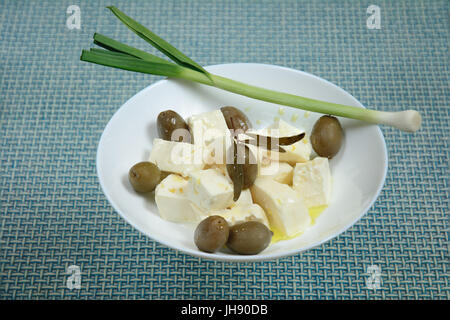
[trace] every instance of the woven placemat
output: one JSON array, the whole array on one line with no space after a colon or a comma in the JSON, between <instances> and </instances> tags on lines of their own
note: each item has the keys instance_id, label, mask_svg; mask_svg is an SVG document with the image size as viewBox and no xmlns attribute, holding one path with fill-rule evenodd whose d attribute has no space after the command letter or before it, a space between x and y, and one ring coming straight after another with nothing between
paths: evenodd
<instances>
[{"instance_id":1,"label":"woven placemat","mask_svg":"<svg viewBox=\"0 0 450 320\"><path fill-rule=\"evenodd\" d=\"M115 5L150 28L203 65L237 62L254 62L280 65L309 72L329 80L348 91L366 106L391 111L414 108L423 115L423 128L413 135L382 126L389 153L389 167L385 185L378 199L366 215L348 231L327 243L303 253L275 261L241 264L207 261L177 252L147 238L127 224L111 207L100 189L95 168L96 149L102 131L113 114L128 98L161 78L111 69L79 62L80 49L90 47L93 33L97 31L140 48L150 48L121 24L105 7L109 1L0 1L0 129L0 220L0 299L360 299L449 299L448 196L449 72L448 67L449 1L376 1L381 20L369 20L369 26L381 29L369 29L367 21L373 13L367 13L370 1L180 1L172 0L134 1L114 1ZM81 16L80 30L66 27L69 5L78 5ZM80 288L68 278L79 270Z\"/></svg>"}]
</instances>

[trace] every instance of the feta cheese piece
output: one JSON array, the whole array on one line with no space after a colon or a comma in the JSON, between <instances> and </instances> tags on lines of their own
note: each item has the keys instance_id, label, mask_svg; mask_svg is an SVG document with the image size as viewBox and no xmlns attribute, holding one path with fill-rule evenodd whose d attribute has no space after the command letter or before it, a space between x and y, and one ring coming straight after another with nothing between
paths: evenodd
<instances>
[{"instance_id":1,"label":"feta cheese piece","mask_svg":"<svg viewBox=\"0 0 450 320\"><path fill-rule=\"evenodd\" d=\"M303 139L291 145L282 147L287 151L283 153L276 152L273 155L277 156L279 161L283 161L292 163L305 162L310 160L310 156L312 151L312 147L307 135ZM305 131L301 130L289 124L281 119L279 119L270 126L262 131L266 134L273 137L283 137L296 135Z\"/></svg>"},{"instance_id":2,"label":"feta cheese piece","mask_svg":"<svg viewBox=\"0 0 450 320\"><path fill-rule=\"evenodd\" d=\"M269 166L274 156L270 156L272 152L262 147L259 147L255 145L248 143L250 144L246 144L254 156L255 156L257 164L260 166ZM248 139L253 140L251 137L243 133L239 133L241 134L238 134L238 140L246 140ZM252 130L251 132L259 134L264 134L259 131L254 131ZM277 154L279 153L277 152L273 152ZM274 159L277 160L279 159Z\"/></svg>"},{"instance_id":3,"label":"feta cheese piece","mask_svg":"<svg viewBox=\"0 0 450 320\"><path fill-rule=\"evenodd\" d=\"M216 170L223 175L223 176L228 177L228 173L227 171L226 164L218 164L212 163L214 164L207 164L204 169L204 170L208 169L212 169ZM231 182L231 179L230 180Z\"/></svg>"},{"instance_id":4,"label":"feta cheese piece","mask_svg":"<svg viewBox=\"0 0 450 320\"><path fill-rule=\"evenodd\" d=\"M321 157L316 157L316 158L305 163L297 163L294 170L293 181L293 188L297 191L304 201L308 208L309 207L320 206L329 204L331 196L332 185L331 176L328 159Z\"/></svg>"},{"instance_id":5,"label":"feta cheese piece","mask_svg":"<svg viewBox=\"0 0 450 320\"><path fill-rule=\"evenodd\" d=\"M240 196L237 201L232 204L231 207L238 206L248 205L253 203L252 197L250 189L245 189L247 190L242 190Z\"/></svg>"},{"instance_id":6,"label":"feta cheese piece","mask_svg":"<svg viewBox=\"0 0 450 320\"><path fill-rule=\"evenodd\" d=\"M243 205L252 204L253 202L250 190L251 189L241 190L241 194L237 201L232 203L229 207L233 207L239 205ZM228 174L227 169L225 164L213 164L213 165L205 167L205 169L213 169L217 171L225 177L229 182L232 186L232 181Z\"/></svg>"},{"instance_id":7,"label":"feta cheese piece","mask_svg":"<svg viewBox=\"0 0 450 320\"><path fill-rule=\"evenodd\" d=\"M235 206L230 209L226 209L221 211L218 211L213 213L221 216L227 221L230 226L241 223L249 221L257 221L262 223L269 228L269 223L265 213L263 209L259 205L255 204L247 204L245 205L241 205Z\"/></svg>"},{"instance_id":8,"label":"feta cheese piece","mask_svg":"<svg viewBox=\"0 0 450 320\"><path fill-rule=\"evenodd\" d=\"M307 208L299 196L297 192L293 190L290 186L277 182L272 179L265 177L258 177L251 188L252 196L254 202L260 205L265 211L271 227L275 233L279 233L283 236L288 237L292 237L297 235L302 232L310 226L311 220Z\"/></svg>"},{"instance_id":9,"label":"feta cheese piece","mask_svg":"<svg viewBox=\"0 0 450 320\"><path fill-rule=\"evenodd\" d=\"M164 219L175 222L199 222L207 216L202 210L191 203L187 195L187 191L188 181L176 174L170 174L156 187L155 194L155 200L160 216Z\"/></svg>"},{"instance_id":10,"label":"feta cheese piece","mask_svg":"<svg viewBox=\"0 0 450 320\"><path fill-rule=\"evenodd\" d=\"M289 163L283 162L271 161L268 166L259 166L259 175L261 176L268 177L278 182L285 184L291 185L293 177L293 168Z\"/></svg>"},{"instance_id":11,"label":"feta cheese piece","mask_svg":"<svg viewBox=\"0 0 450 320\"><path fill-rule=\"evenodd\" d=\"M281 147L287 152L270 151L264 148L251 145L248 146L257 157L258 161L261 165L266 166L272 161L289 162L287 163L293 164L300 162L305 162L309 160L312 151L312 147L307 135L303 139L293 144ZM304 131L292 126L286 122L278 118L271 126L261 130L253 130L249 132L276 138L296 135L304 132ZM249 139L250 137L244 134L240 134L238 139Z\"/></svg>"},{"instance_id":12,"label":"feta cheese piece","mask_svg":"<svg viewBox=\"0 0 450 320\"><path fill-rule=\"evenodd\" d=\"M200 170L194 171L189 174L189 183L187 189L188 197L195 205L208 212L212 210L219 210L227 208L233 204L233 186L229 179L216 169L207 169L205 170Z\"/></svg>"},{"instance_id":13,"label":"feta cheese piece","mask_svg":"<svg viewBox=\"0 0 450 320\"><path fill-rule=\"evenodd\" d=\"M215 164L219 165L226 164L227 151L233 144L233 139L230 134L214 138L204 149L204 161L207 165L211 165Z\"/></svg>"},{"instance_id":14,"label":"feta cheese piece","mask_svg":"<svg viewBox=\"0 0 450 320\"><path fill-rule=\"evenodd\" d=\"M188 118L188 123L192 136L194 144L205 146L209 145L215 139L227 135L231 135L226 123L225 118L220 110L214 110L216 111L206 112L196 115L194 115Z\"/></svg>"},{"instance_id":15,"label":"feta cheese piece","mask_svg":"<svg viewBox=\"0 0 450 320\"><path fill-rule=\"evenodd\" d=\"M193 144L181 142L168 141L157 138L153 141L152 150L149 159L149 161L157 165L160 170L179 174L186 177L191 171L203 169L205 165L203 159L203 148Z\"/></svg>"}]
</instances>

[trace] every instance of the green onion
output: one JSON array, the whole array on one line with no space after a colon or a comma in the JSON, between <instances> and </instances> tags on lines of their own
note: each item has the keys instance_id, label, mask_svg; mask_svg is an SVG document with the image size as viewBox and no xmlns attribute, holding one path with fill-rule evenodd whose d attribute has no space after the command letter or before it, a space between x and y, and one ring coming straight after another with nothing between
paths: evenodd
<instances>
[{"instance_id":1,"label":"green onion","mask_svg":"<svg viewBox=\"0 0 450 320\"><path fill-rule=\"evenodd\" d=\"M136 21L131 18L117 8L113 6L106 7L111 10L116 17L122 22L131 30L143 39L163 53L171 59L180 65L195 70L199 71L205 74L209 73L201 66L164 40Z\"/></svg>"},{"instance_id":2,"label":"green onion","mask_svg":"<svg viewBox=\"0 0 450 320\"><path fill-rule=\"evenodd\" d=\"M111 67L119 68L125 70L145 73L171 77L182 77L183 70L190 70L174 64L167 63L151 62L128 56L123 57L121 53L112 52L99 52L99 50L92 51L82 50L81 60Z\"/></svg>"},{"instance_id":3,"label":"green onion","mask_svg":"<svg viewBox=\"0 0 450 320\"><path fill-rule=\"evenodd\" d=\"M106 49L113 51L119 52L148 61L154 62L167 63L171 64L171 63L159 57L141 50L135 48L121 43L117 41L103 35L96 33L95 32L94 37L94 43Z\"/></svg>"},{"instance_id":4,"label":"green onion","mask_svg":"<svg viewBox=\"0 0 450 320\"><path fill-rule=\"evenodd\" d=\"M175 64L141 50L137 49L96 33L93 42L108 50L97 49L83 50L81 60L115 68L144 73L184 79L207 85L252 98L268 102L292 107L309 111L355 119L375 124L383 124L392 126L404 131L415 132L420 128L421 120L420 114L414 110L409 110L397 112L384 112L322 101L259 87L209 73L192 60L162 39L114 7L108 7L124 24L175 62Z\"/></svg>"}]
</instances>

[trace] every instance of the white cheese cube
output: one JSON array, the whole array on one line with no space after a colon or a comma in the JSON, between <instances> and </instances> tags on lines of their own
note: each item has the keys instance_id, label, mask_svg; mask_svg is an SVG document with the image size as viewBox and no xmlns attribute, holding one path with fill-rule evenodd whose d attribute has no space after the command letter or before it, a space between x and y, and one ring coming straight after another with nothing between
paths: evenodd
<instances>
[{"instance_id":1,"label":"white cheese cube","mask_svg":"<svg viewBox=\"0 0 450 320\"><path fill-rule=\"evenodd\" d=\"M259 205L255 204L247 204L245 205L241 205L235 206L230 209L226 209L221 211L214 212L213 214L222 216L226 220L230 226L241 223L249 221L257 221L262 223L269 228L269 223L265 213L263 209Z\"/></svg>"},{"instance_id":2,"label":"white cheese cube","mask_svg":"<svg viewBox=\"0 0 450 320\"><path fill-rule=\"evenodd\" d=\"M277 129L279 133L277 136L290 136L298 134L304 132L304 130L301 130L291 125L285 121L281 119L278 119L272 124L265 129L262 130L265 131L273 129Z\"/></svg>"},{"instance_id":3,"label":"white cheese cube","mask_svg":"<svg viewBox=\"0 0 450 320\"><path fill-rule=\"evenodd\" d=\"M226 123L225 118L220 110L214 110L216 111L206 112L196 115L194 115L188 118L188 123L192 136L194 144L205 146L208 146L215 139L227 135L231 135Z\"/></svg>"},{"instance_id":4,"label":"white cheese cube","mask_svg":"<svg viewBox=\"0 0 450 320\"><path fill-rule=\"evenodd\" d=\"M293 177L293 167L287 163L283 162L271 161L268 166L259 166L259 175L261 176L268 177L278 182L285 184L291 185Z\"/></svg>"},{"instance_id":5,"label":"white cheese cube","mask_svg":"<svg viewBox=\"0 0 450 320\"><path fill-rule=\"evenodd\" d=\"M207 216L203 211L192 204L187 196L187 191L188 181L184 179L180 176L175 174L170 174L156 187L155 194L155 200L160 216L164 219L175 222L196 222L200 221Z\"/></svg>"},{"instance_id":6,"label":"white cheese cube","mask_svg":"<svg viewBox=\"0 0 450 320\"><path fill-rule=\"evenodd\" d=\"M227 169L225 164L216 164L214 163L209 165L207 164L204 169L204 170L208 169L212 169L216 170L224 176L228 178L228 176Z\"/></svg>"},{"instance_id":7,"label":"white cheese cube","mask_svg":"<svg viewBox=\"0 0 450 320\"><path fill-rule=\"evenodd\" d=\"M273 156L270 156L272 152L262 147L259 147L249 143L246 144L256 159L257 164L261 166L267 166L271 163ZM254 139L242 133L238 135L238 140L246 140L248 139L252 141ZM262 134L261 132L257 131L252 131L253 133L257 133ZM278 151L274 153L278 154Z\"/></svg>"},{"instance_id":8,"label":"white cheese cube","mask_svg":"<svg viewBox=\"0 0 450 320\"><path fill-rule=\"evenodd\" d=\"M273 161L287 162L291 164L294 164L298 162L305 162L309 160L312 151L312 147L307 135L303 139L293 144L285 146L280 146L287 152L279 152L271 150L270 151L265 148L251 145L248 145L251 150L257 157L260 164L264 166L269 164L271 159ZM300 134L304 131L294 127L282 120L279 120L267 128L255 131L256 130L248 131L250 132L275 138L292 136ZM248 139L252 140L250 137L244 134L240 134L238 139Z\"/></svg>"},{"instance_id":9,"label":"white cheese cube","mask_svg":"<svg viewBox=\"0 0 450 320\"><path fill-rule=\"evenodd\" d=\"M282 148L287 151L283 153L273 153L273 157L274 156L278 157L278 161L283 161L292 163L305 162L309 160L312 151L312 147L307 135L303 139L291 145L286 146L282 146ZM297 128L280 119L270 126L262 131L266 134L273 137L285 137L300 134L305 131Z\"/></svg>"},{"instance_id":10,"label":"white cheese cube","mask_svg":"<svg viewBox=\"0 0 450 320\"><path fill-rule=\"evenodd\" d=\"M308 208L309 207L320 206L329 204L331 196L332 185L331 176L328 159L321 157L316 157L314 160L303 163L297 163L294 170L293 181L293 188L297 191L304 201Z\"/></svg>"},{"instance_id":11,"label":"white cheese cube","mask_svg":"<svg viewBox=\"0 0 450 320\"><path fill-rule=\"evenodd\" d=\"M153 142L152 150L150 156L149 161L157 165L160 170L179 174L186 177L191 171L202 169L205 165L203 159L203 149L199 146L188 143L162 140L163 139L156 138Z\"/></svg>"},{"instance_id":12,"label":"white cheese cube","mask_svg":"<svg viewBox=\"0 0 450 320\"><path fill-rule=\"evenodd\" d=\"M229 135L225 135L223 136L214 138L205 148L204 155L204 162L209 165L215 164L219 165L226 164L227 152L232 145L233 147L233 138Z\"/></svg>"},{"instance_id":13,"label":"white cheese cube","mask_svg":"<svg viewBox=\"0 0 450 320\"><path fill-rule=\"evenodd\" d=\"M237 201L232 204L232 207L237 206L241 206L246 205L253 204L253 202L250 189L245 189L247 190L242 190L240 196Z\"/></svg>"},{"instance_id":14,"label":"white cheese cube","mask_svg":"<svg viewBox=\"0 0 450 320\"><path fill-rule=\"evenodd\" d=\"M250 190L251 189L241 190L241 194L237 201L232 203L229 207L233 207L239 205L245 205L252 204L253 202ZM220 165L213 164L215 165L208 166L204 169L213 169L217 171L225 177L226 177L230 184L232 185L232 181L228 174L225 164L218 164Z\"/></svg>"},{"instance_id":15,"label":"white cheese cube","mask_svg":"<svg viewBox=\"0 0 450 320\"><path fill-rule=\"evenodd\" d=\"M229 179L216 169L208 169L206 170L202 170L194 171L189 174L189 183L187 189L189 199L195 204L203 210L207 211L224 209L232 205L233 201L233 186Z\"/></svg>"},{"instance_id":16,"label":"white cheese cube","mask_svg":"<svg viewBox=\"0 0 450 320\"><path fill-rule=\"evenodd\" d=\"M265 211L271 227L275 233L279 233L283 236L291 237L299 234L310 226L311 220L307 208L297 193L292 188L285 184L280 183L266 177L258 177L255 181L254 185L251 187L252 197L255 203L259 204Z\"/></svg>"}]
</instances>

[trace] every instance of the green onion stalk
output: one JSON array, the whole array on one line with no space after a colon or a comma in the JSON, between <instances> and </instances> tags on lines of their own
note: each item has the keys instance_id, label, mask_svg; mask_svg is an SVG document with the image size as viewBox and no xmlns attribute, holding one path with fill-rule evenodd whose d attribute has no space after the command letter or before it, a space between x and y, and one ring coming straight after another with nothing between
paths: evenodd
<instances>
[{"instance_id":1,"label":"green onion stalk","mask_svg":"<svg viewBox=\"0 0 450 320\"><path fill-rule=\"evenodd\" d=\"M121 43L98 33L94 34L94 43L105 49L93 48L89 50L83 50L80 60L107 66L137 72L187 80L214 87L255 99L318 113L327 114L359 120L374 124L382 124L392 126L407 132L415 132L420 128L421 120L420 114L414 110L408 110L396 112L386 112L333 103L308 98L255 86L210 73L198 64L177 49L125 14L115 7L108 7L124 24L139 36L170 58L174 63L146 52Z\"/></svg>"}]
</instances>

